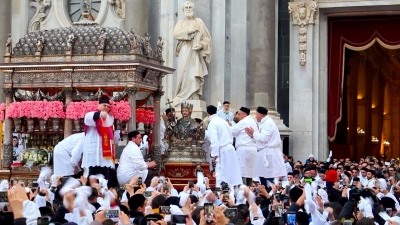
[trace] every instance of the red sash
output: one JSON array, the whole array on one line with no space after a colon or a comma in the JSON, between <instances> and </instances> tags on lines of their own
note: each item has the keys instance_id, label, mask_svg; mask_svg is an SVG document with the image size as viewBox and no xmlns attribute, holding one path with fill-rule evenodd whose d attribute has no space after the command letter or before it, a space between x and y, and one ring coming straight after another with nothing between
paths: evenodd
<instances>
[{"instance_id":1,"label":"red sash","mask_svg":"<svg viewBox=\"0 0 400 225\"><path fill-rule=\"evenodd\" d=\"M114 140L112 134L113 136L113 131L112 127L106 127L100 126L99 129L100 136L102 140L101 142L102 144L102 155L104 159L113 160L114 162ZM102 123L104 122L101 118Z\"/></svg>"}]
</instances>

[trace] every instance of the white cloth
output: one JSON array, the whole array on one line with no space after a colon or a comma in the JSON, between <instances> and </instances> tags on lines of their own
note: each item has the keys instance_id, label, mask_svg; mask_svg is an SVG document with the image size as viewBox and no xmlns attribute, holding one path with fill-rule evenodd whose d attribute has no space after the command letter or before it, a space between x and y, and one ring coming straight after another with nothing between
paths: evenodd
<instances>
[{"instance_id":1,"label":"white cloth","mask_svg":"<svg viewBox=\"0 0 400 225\"><path fill-rule=\"evenodd\" d=\"M165 123L162 117L160 119L160 142L161 152L162 156L164 154L167 149L168 151L169 146L168 143L164 142L165 133L166 129Z\"/></svg>"},{"instance_id":2,"label":"white cloth","mask_svg":"<svg viewBox=\"0 0 400 225\"><path fill-rule=\"evenodd\" d=\"M146 156L148 153L149 146L148 139L148 135L144 135L142 138L142 142L140 144L139 148L142 153L143 156Z\"/></svg>"},{"instance_id":3,"label":"white cloth","mask_svg":"<svg viewBox=\"0 0 400 225\"><path fill-rule=\"evenodd\" d=\"M119 165L117 169L117 176L118 180L121 185L129 183L132 178L136 176L142 177L143 183L146 178L148 173L148 164L144 161L143 156L138 146L133 142L129 141L125 148L124 148L119 161Z\"/></svg>"},{"instance_id":4,"label":"white cloth","mask_svg":"<svg viewBox=\"0 0 400 225\"><path fill-rule=\"evenodd\" d=\"M41 215L39 209L40 208L37 208L35 203L31 201L27 200L26 199L23 203L23 217L27 218L26 219L26 224L29 225L37 225L37 218L42 216Z\"/></svg>"},{"instance_id":5,"label":"white cloth","mask_svg":"<svg viewBox=\"0 0 400 225\"><path fill-rule=\"evenodd\" d=\"M257 123L255 121L252 116L247 116L241 120L235 125L231 127L232 134L236 139L235 146L237 150L236 153L240 164L241 176L248 178L252 178L256 176L257 155L257 149L255 140L254 140L245 132L245 128L251 128L257 131L258 129Z\"/></svg>"},{"instance_id":6,"label":"white cloth","mask_svg":"<svg viewBox=\"0 0 400 225\"><path fill-rule=\"evenodd\" d=\"M230 130L229 124L224 120L216 115L210 116L207 131L210 143L210 147L211 157L217 157L216 162L216 186L219 187L222 180L231 185L235 185L242 184L240 169L238 159L234 148L232 144L232 134Z\"/></svg>"},{"instance_id":7,"label":"white cloth","mask_svg":"<svg viewBox=\"0 0 400 225\"><path fill-rule=\"evenodd\" d=\"M84 133L78 133L70 136L66 138L57 144L54 149L54 158L53 162L54 174L57 176L67 176L74 175L74 169L73 167L78 165L79 161L81 160L81 156L83 152L83 146L85 135Z\"/></svg>"},{"instance_id":8,"label":"white cloth","mask_svg":"<svg viewBox=\"0 0 400 225\"><path fill-rule=\"evenodd\" d=\"M219 110L217 113L217 115L226 121L227 119L230 123L231 121L232 123L234 116L232 112L226 112L223 110Z\"/></svg>"},{"instance_id":9,"label":"white cloth","mask_svg":"<svg viewBox=\"0 0 400 225\"><path fill-rule=\"evenodd\" d=\"M96 126L96 122L93 118L95 112L90 112L85 115L84 123L88 127L85 135L84 142L84 146L82 164L82 168L86 168L98 166L103 167L108 167L114 169L115 165L111 159L104 159L102 155L102 142L100 136L97 131ZM102 125L108 127L113 126L114 121L114 117L108 114Z\"/></svg>"}]
</instances>

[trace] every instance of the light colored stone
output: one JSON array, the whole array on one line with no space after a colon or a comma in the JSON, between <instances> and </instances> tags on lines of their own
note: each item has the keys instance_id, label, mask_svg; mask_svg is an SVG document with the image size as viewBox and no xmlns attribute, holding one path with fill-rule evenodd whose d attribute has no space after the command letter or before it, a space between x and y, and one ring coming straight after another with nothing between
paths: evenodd
<instances>
[{"instance_id":1,"label":"light colored stone","mask_svg":"<svg viewBox=\"0 0 400 225\"><path fill-rule=\"evenodd\" d=\"M173 100L173 106L177 106L185 100L201 100L203 93L204 78L208 73L207 64L211 63L211 36L206 25L204 23L200 18L194 16L194 3L187 1L183 4L185 19L179 20L175 26L174 31L174 38L178 41L176 49L176 53L178 57L177 62L177 79L178 79L175 96Z\"/></svg>"}]
</instances>

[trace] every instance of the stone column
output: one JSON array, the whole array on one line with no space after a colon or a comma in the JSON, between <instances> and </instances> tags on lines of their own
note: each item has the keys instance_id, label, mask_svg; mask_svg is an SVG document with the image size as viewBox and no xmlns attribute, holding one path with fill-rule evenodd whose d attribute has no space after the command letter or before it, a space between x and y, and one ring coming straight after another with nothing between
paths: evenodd
<instances>
[{"instance_id":1,"label":"stone column","mask_svg":"<svg viewBox=\"0 0 400 225\"><path fill-rule=\"evenodd\" d=\"M275 29L276 1L270 0L252 0L248 2L248 10L249 26L248 30L249 38L248 70L249 72L247 97L248 101L248 107L255 109L259 104L265 106L270 111L276 111L275 98L276 87L275 64L276 59L275 54L276 34Z\"/></svg>"},{"instance_id":2,"label":"stone column","mask_svg":"<svg viewBox=\"0 0 400 225\"><path fill-rule=\"evenodd\" d=\"M5 118L4 125L3 146L3 151L2 155L3 159L2 164L2 169L9 169L12 163L13 159L13 150L12 141L13 133L12 135L13 129L12 131L13 124L13 120L10 118L6 119ZM5 88L7 89L3 89L5 95L6 107L6 111L11 103L12 103L13 99L13 89L9 88Z\"/></svg>"},{"instance_id":3,"label":"stone column","mask_svg":"<svg viewBox=\"0 0 400 225\"><path fill-rule=\"evenodd\" d=\"M148 32L148 0L126 0L125 3L125 24L124 26L126 31L133 29L135 30L135 33L143 37L145 33ZM156 38L158 37L154 37L152 38Z\"/></svg>"},{"instance_id":4,"label":"stone column","mask_svg":"<svg viewBox=\"0 0 400 225\"><path fill-rule=\"evenodd\" d=\"M74 122L70 119L65 119L64 126L64 138L66 138L71 135L72 135L73 126L72 122ZM73 88L71 87L67 87L63 89L63 90L66 96L65 101L65 109L68 106L73 99L72 100Z\"/></svg>"},{"instance_id":5,"label":"stone column","mask_svg":"<svg viewBox=\"0 0 400 225\"><path fill-rule=\"evenodd\" d=\"M125 90L128 94L128 98L131 109L131 117L129 121L128 122L128 132L132 131L137 129L136 124L136 94L138 90L137 87L132 87L134 86L130 87L129 87Z\"/></svg>"},{"instance_id":6,"label":"stone column","mask_svg":"<svg viewBox=\"0 0 400 225\"><path fill-rule=\"evenodd\" d=\"M1 1L2 5L0 8L0 37L1 43L5 44L8 37L8 34L11 33L11 4L12 0L3 0L5 1ZM0 47L0 54L1 56L5 55L5 47L1 46L3 47ZM4 97L3 93L0 92L0 102L4 102ZM4 79L0 79L0 85L2 88L4 81ZM0 71L0 76L4 78L4 73ZM14 46L10 46L11 51L13 47ZM14 43L11 45L15 45Z\"/></svg>"},{"instance_id":7,"label":"stone column","mask_svg":"<svg viewBox=\"0 0 400 225\"><path fill-rule=\"evenodd\" d=\"M290 148L295 149L292 156L297 160L304 160L308 158L311 153L319 160L325 160L326 158L319 157L319 153L323 150L318 151L318 138L312 136L318 136L319 131L315 128L323 125L318 123L318 113L315 109L318 103L318 96L314 96L319 92L314 88L318 87L318 73L314 72L313 63L314 65L313 50L314 16L316 5L316 1L306 1L304 2L289 2L289 12L292 17L290 29L290 63L289 72L290 76L289 81L290 86L289 91L289 116L290 126L293 130L293 134L290 140Z\"/></svg>"},{"instance_id":8,"label":"stone column","mask_svg":"<svg viewBox=\"0 0 400 225\"><path fill-rule=\"evenodd\" d=\"M151 160L154 160L157 164L157 168L154 169L159 172L160 172L162 160L161 154L160 139L160 101L161 97L164 93L161 91L155 91L157 92L153 92L153 108L155 115L155 121L153 125L153 130L152 135L153 135L152 139L151 156Z\"/></svg>"}]
</instances>

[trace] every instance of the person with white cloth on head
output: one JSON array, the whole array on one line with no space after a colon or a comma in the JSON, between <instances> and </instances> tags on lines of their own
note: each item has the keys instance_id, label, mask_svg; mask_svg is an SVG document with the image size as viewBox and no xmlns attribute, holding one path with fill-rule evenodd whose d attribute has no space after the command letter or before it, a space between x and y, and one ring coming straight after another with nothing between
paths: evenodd
<instances>
[{"instance_id":1,"label":"person with white cloth on head","mask_svg":"<svg viewBox=\"0 0 400 225\"><path fill-rule=\"evenodd\" d=\"M237 157L236 152L232 144L233 137L228 124L225 120L216 115L217 109L215 106L211 105L207 107L207 112L209 123L207 129L210 145L210 149L212 160L217 163L215 168L216 182L216 187L220 187L222 180L232 186L242 184L241 175L238 158Z\"/></svg>"},{"instance_id":2,"label":"person with white cloth on head","mask_svg":"<svg viewBox=\"0 0 400 225\"><path fill-rule=\"evenodd\" d=\"M256 165L256 176L260 177L261 184L267 186L267 178L271 181L275 178L283 177L287 176L287 171L281 149L281 140L279 130L274 121L268 115L268 110L264 107L258 107L256 111L256 118L259 123L259 128L256 130L251 127L245 128L245 131L249 137L253 139L256 142L258 154Z\"/></svg>"},{"instance_id":3,"label":"person with white cloth on head","mask_svg":"<svg viewBox=\"0 0 400 225\"><path fill-rule=\"evenodd\" d=\"M231 127L232 136L236 138L235 146L237 150L236 153L239 161L241 173L242 178L244 183L248 186L252 186L252 179L256 174L257 148L255 140L248 135L245 130L247 128L258 130L258 126L253 117L250 116L250 109L243 107L241 107L237 115L239 122Z\"/></svg>"},{"instance_id":4,"label":"person with white cloth on head","mask_svg":"<svg viewBox=\"0 0 400 225\"><path fill-rule=\"evenodd\" d=\"M119 161L119 165L117 169L117 177L119 184L123 185L124 184L128 184L134 177L138 176L142 178L142 182L144 182L148 187L154 174L149 171L149 169L155 168L156 164L154 161L150 162L145 162L142 154L139 148L139 146L142 140L140 132L136 130L128 133L128 137L129 141L125 148L124 148Z\"/></svg>"}]
</instances>

